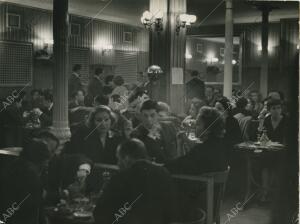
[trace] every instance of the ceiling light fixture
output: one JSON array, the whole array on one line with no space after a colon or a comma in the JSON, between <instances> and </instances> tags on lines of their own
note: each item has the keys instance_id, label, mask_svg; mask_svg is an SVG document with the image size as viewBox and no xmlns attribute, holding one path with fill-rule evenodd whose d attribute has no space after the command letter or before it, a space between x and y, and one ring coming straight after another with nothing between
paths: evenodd
<instances>
[{"instance_id":1,"label":"ceiling light fixture","mask_svg":"<svg viewBox=\"0 0 300 224\"><path fill-rule=\"evenodd\" d=\"M151 31L152 31L152 27L154 24L155 31L159 32L163 30L163 23L162 25L163 17L163 13L160 11L154 14L147 10L147 11L144 12L141 18L141 22L145 27L147 29Z\"/></svg>"}]
</instances>

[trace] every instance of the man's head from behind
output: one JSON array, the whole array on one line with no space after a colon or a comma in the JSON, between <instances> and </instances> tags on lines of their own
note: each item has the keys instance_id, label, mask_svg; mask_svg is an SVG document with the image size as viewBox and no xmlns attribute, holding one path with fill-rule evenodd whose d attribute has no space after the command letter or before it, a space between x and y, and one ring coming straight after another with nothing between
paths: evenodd
<instances>
[{"instance_id":1,"label":"man's head from behind","mask_svg":"<svg viewBox=\"0 0 300 224\"><path fill-rule=\"evenodd\" d=\"M118 165L120 169L124 169L128 168L134 164L137 160L146 159L147 157L147 152L144 143L137 139L133 139L135 138L127 140L120 145L119 146L117 150Z\"/></svg>"},{"instance_id":2,"label":"man's head from behind","mask_svg":"<svg viewBox=\"0 0 300 224\"><path fill-rule=\"evenodd\" d=\"M99 77L103 72L103 69L100 67L99 67L95 69L95 75Z\"/></svg>"},{"instance_id":3,"label":"man's head from behind","mask_svg":"<svg viewBox=\"0 0 300 224\"><path fill-rule=\"evenodd\" d=\"M79 73L82 67L80 64L75 64L73 67L72 71L78 73Z\"/></svg>"}]
</instances>

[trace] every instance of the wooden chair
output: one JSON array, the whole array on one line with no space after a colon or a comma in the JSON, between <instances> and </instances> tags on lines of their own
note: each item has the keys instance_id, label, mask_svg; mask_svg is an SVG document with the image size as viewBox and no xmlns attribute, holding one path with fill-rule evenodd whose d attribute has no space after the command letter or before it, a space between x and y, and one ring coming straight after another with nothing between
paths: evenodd
<instances>
[{"instance_id":1,"label":"wooden chair","mask_svg":"<svg viewBox=\"0 0 300 224\"><path fill-rule=\"evenodd\" d=\"M220 224L220 208L223 200L227 179L230 170L229 166L226 171L209 173L203 174L201 176L183 175L172 175L173 179L185 180L198 182L203 183L206 185L206 206L207 204L206 213L206 224L213 224L215 220L216 224ZM215 186L218 186L216 197L216 203L214 206L215 192ZM214 213L214 208L215 210L215 216Z\"/></svg>"}]
</instances>

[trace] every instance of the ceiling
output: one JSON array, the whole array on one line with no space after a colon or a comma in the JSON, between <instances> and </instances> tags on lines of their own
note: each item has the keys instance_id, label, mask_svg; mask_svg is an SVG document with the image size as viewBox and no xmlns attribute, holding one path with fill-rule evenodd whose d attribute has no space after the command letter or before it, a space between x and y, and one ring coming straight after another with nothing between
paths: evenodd
<instances>
[{"instance_id":1,"label":"ceiling","mask_svg":"<svg viewBox=\"0 0 300 224\"><path fill-rule=\"evenodd\" d=\"M149 8L149 0L69 0L69 11L73 14L95 18L138 26L141 26L140 22L140 18L143 12ZM220 0L187 0L187 13L197 15L197 25L205 26L206 25L224 24L225 12L225 3ZM255 8L246 0L233 0L233 7L234 23L244 23L261 22L261 12ZM291 0L284 2L277 2L273 1L269 4L275 4L279 8L270 12L270 21L278 21L282 18L298 18L299 12L298 2L291 2ZM39 8L52 10L53 0L0 0L0 2L10 2ZM216 7L218 5L220 6L206 19L205 19Z\"/></svg>"}]
</instances>

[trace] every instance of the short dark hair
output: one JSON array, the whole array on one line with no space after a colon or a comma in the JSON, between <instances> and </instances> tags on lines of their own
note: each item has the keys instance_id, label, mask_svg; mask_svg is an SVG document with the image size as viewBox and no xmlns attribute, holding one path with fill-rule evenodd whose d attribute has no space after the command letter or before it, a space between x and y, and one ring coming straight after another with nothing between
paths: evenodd
<instances>
[{"instance_id":1,"label":"short dark hair","mask_svg":"<svg viewBox=\"0 0 300 224\"><path fill-rule=\"evenodd\" d=\"M97 75L97 76L101 74L103 71L103 69L99 67L95 69L95 75Z\"/></svg>"},{"instance_id":2,"label":"short dark hair","mask_svg":"<svg viewBox=\"0 0 300 224\"><path fill-rule=\"evenodd\" d=\"M236 103L236 107L239 109L245 109L248 103L247 99L243 97L240 98L239 97Z\"/></svg>"},{"instance_id":3,"label":"short dark hair","mask_svg":"<svg viewBox=\"0 0 300 224\"><path fill-rule=\"evenodd\" d=\"M270 98L269 100L268 98L267 105L267 109L270 110L271 108L271 107L279 105L282 106L282 101L278 99L274 99Z\"/></svg>"},{"instance_id":4,"label":"short dark hair","mask_svg":"<svg viewBox=\"0 0 300 224\"><path fill-rule=\"evenodd\" d=\"M143 142L137 139L133 138L123 142L119 147L119 153L121 157L125 157L127 156L134 159L146 159L147 157L147 151L145 146Z\"/></svg>"},{"instance_id":5,"label":"short dark hair","mask_svg":"<svg viewBox=\"0 0 300 224\"><path fill-rule=\"evenodd\" d=\"M149 110L153 109L156 110L157 113L159 109L158 103L155 101L151 100L148 100L144 102L141 107L140 112L142 112L144 110Z\"/></svg>"},{"instance_id":6,"label":"short dark hair","mask_svg":"<svg viewBox=\"0 0 300 224\"><path fill-rule=\"evenodd\" d=\"M228 112L228 114L232 115L231 114L232 112L232 108L231 103L229 99L225 97L222 97L218 99L217 100L216 102L220 103L224 108L224 110Z\"/></svg>"},{"instance_id":7,"label":"short dark hair","mask_svg":"<svg viewBox=\"0 0 300 224\"><path fill-rule=\"evenodd\" d=\"M44 92L44 93L43 96L44 94L44 99L47 101L53 102L53 96L50 92L46 91L48 92Z\"/></svg>"},{"instance_id":8,"label":"short dark hair","mask_svg":"<svg viewBox=\"0 0 300 224\"><path fill-rule=\"evenodd\" d=\"M51 156L47 146L45 142L41 140L37 139L34 139L24 145L24 148L20 155L21 157L34 163L35 164L40 164L49 159L50 159Z\"/></svg>"},{"instance_id":9,"label":"short dark hair","mask_svg":"<svg viewBox=\"0 0 300 224\"><path fill-rule=\"evenodd\" d=\"M225 133L225 122L220 112L216 109L212 107L204 106L200 109L196 122L196 127L201 122L205 123L204 124L204 129L203 133L197 133L199 136L196 137L201 137L202 135L206 135L209 137L223 137Z\"/></svg>"},{"instance_id":10,"label":"short dark hair","mask_svg":"<svg viewBox=\"0 0 300 224\"><path fill-rule=\"evenodd\" d=\"M80 64L76 64L74 65L72 70L75 72L79 71L80 69L81 71L82 66Z\"/></svg>"},{"instance_id":11,"label":"short dark hair","mask_svg":"<svg viewBox=\"0 0 300 224\"><path fill-rule=\"evenodd\" d=\"M108 85L110 81L111 82L113 80L114 76L113 75L109 75L105 77L105 84Z\"/></svg>"},{"instance_id":12,"label":"short dark hair","mask_svg":"<svg viewBox=\"0 0 300 224\"><path fill-rule=\"evenodd\" d=\"M46 130L39 132L36 137L40 139L44 139L47 138L52 140L56 142L58 147L59 143L59 139L52 133L48 131L44 131Z\"/></svg>"},{"instance_id":13,"label":"short dark hair","mask_svg":"<svg viewBox=\"0 0 300 224\"><path fill-rule=\"evenodd\" d=\"M115 76L113 79L113 83L118 86L120 86L124 84L124 80L122 76L118 75L119 76Z\"/></svg>"},{"instance_id":14,"label":"short dark hair","mask_svg":"<svg viewBox=\"0 0 300 224\"><path fill-rule=\"evenodd\" d=\"M196 70L195 70L191 72L191 77L195 77L199 75L199 72Z\"/></svg>"},{"instance_id":15,"label":"short dark hair","mask_svg":"<svg viewBox=\"0 0 300 224\"><path fill-rule=\"evenodd\" d=\"M94 101L100 104L101 105L103 105L108 106L109 104L109 97L105 95L97 95L94 99Z\"/></svg>"}]
</instances>

